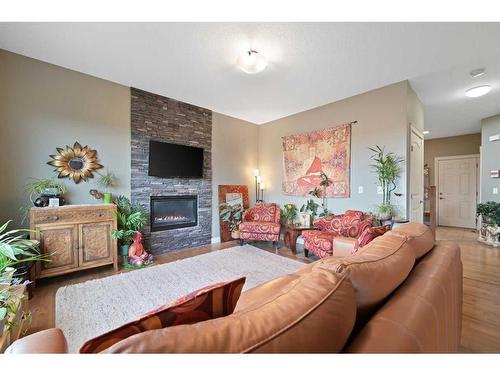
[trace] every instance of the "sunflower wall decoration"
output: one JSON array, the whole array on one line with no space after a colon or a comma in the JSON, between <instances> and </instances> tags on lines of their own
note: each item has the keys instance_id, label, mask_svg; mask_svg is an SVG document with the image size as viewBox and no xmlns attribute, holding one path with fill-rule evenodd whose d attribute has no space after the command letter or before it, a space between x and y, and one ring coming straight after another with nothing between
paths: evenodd
<instances>
[{"instance_id":1,"label":"sunflower wall decoration","mask_svg":"<svg viewBox=\"0 0 500 375\"><path fill-rule=\"evenodd\" d=\"M97 162L97 151L92 149L87 146L83 147L76 141L72 147L66 146L66 149L57 147L57 154L51 155L49 156L53 159L46 163L57 168L54 171L59 173L57 178L64 178L68 177L78 184L82 180L86 181L90 178L93 178L93 171L104 167Z\"/></svg>"}]
</instances>

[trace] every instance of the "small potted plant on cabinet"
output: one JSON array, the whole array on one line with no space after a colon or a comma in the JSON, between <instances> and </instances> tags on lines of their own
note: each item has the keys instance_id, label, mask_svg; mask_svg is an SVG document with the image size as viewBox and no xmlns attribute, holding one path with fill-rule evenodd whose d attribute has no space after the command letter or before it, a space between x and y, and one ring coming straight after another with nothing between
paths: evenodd
<instances>
[{"instance_id":1,"label":"small potted plant on cabinet","mask_svg":"<svg viewBox=\"0 0 500 375\"><path fill-rule=\"evenodd\" d=\"M104 189L103 196L103 203L108 204L112 203L112 193L109 192L109 189L115 185L116 181L116 179L113 173L108 170L105 174L100 174L100 179L99 177L98 184Z\"/></svg>"},{"instance_id":2,"label":"small potted plant on cabinet","mask_svg":"<svg viewBox=\"0 0 500 375\"><path fill-rule=\"evenodd\" d=\"M231 205L227 203L220 203L220 216L222 221L229 223L229 229L231 233L231 237L234 239L240 238L239 226L242 221L243 209L242 205L239 204Z\"/></svg>"},{"instance_id":3,"label":"small potted plant on cabinet","mask_svg":"<svg viewBox=\"0 0 500 375\"><path fill-rule=\"evenodd\" d=\"M117 211L117 229L112 231L112 237L120 241L120 255L125 257L128 256L129 249L135 232L140 232L147 222L147 212L141 205L132 205L129 199L124 196L120 196L116 199Z\"/></svg>"},{"instance_id":4,"label":"small potted plant on cabinet","mask_svg":"<svg viewBox=\"0 0 500 375\"><path fill-rule=\"evenodd\" d=\"M31 207L45 207L49 205L49 198L58 198L60 207L65 204L65 200L63 196L67 191L66 185L53 179L39 179L31 178L31 182L25 185L25 192L28 194L29 204L21 208L22 214L22 218L21 223L27 222L29 211Z\"/></svg>"}]
</instances>

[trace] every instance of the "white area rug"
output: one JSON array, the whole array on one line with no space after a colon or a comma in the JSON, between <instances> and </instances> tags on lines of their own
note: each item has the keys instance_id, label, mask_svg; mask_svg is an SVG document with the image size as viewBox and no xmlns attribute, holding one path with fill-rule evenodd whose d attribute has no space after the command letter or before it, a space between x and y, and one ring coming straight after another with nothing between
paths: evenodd
<instances>
[{"instance_id":1,"label":"white area rug","mask_svg":"<svg viewBox=\"0 0 500 375\"><path fill-rule=\"evenodd\" d=\"M197 289L217 282L230 280L246 276L245 290L285 274L293 272L303 267L303 263L259 249L250 245L231 248L156 266L59 288L56 294L56 327L61 328L67 338L70 352L77 352L83 343L89 339L106 332L136 318L150 310Z\"/></svg>"}]
</instances>

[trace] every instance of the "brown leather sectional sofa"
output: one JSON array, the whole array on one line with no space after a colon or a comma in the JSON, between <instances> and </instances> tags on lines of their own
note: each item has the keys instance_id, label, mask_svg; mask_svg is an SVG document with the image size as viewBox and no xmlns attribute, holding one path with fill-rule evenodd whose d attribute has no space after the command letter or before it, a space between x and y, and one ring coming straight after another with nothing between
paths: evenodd
<instances>
[{"instance_id":1,"label":"brown leather sectional sofa","mask_svg":"<svg viewBox=\"0 0 500 375\"><path fill-rule=\"evenodd\" d=\"M226 317L191 325L176 326L137 334L110 347L105 353L336 353L340 352L361 353L440 353L457 352L460 342L462 299L462 266L459 246L452 244L434 245L434 239L429 229L422 224L410 223L401 226L374 240L353 256L325 258L307 265L295 273L280 277L243 293L233 314ZM65 339L61 331L52 329L37 333L17 341L7 350L11 353L65 352Z\"/></svg>"}]
</instances>

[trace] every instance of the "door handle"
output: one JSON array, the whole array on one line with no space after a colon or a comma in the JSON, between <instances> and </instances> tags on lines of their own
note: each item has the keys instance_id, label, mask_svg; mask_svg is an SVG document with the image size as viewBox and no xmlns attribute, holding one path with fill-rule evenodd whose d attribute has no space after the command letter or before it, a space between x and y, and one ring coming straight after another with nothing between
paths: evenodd
<instances>
[{"instance_id":1,"label":"door handle","mask_svg":"<svg viewBox=\"0 0 500 375\"><path fill-rule=\"evenodd\" d=\"M446 198L440 197L438 198L441 200L442 200Z\"/></svg>"}]
</instances>

